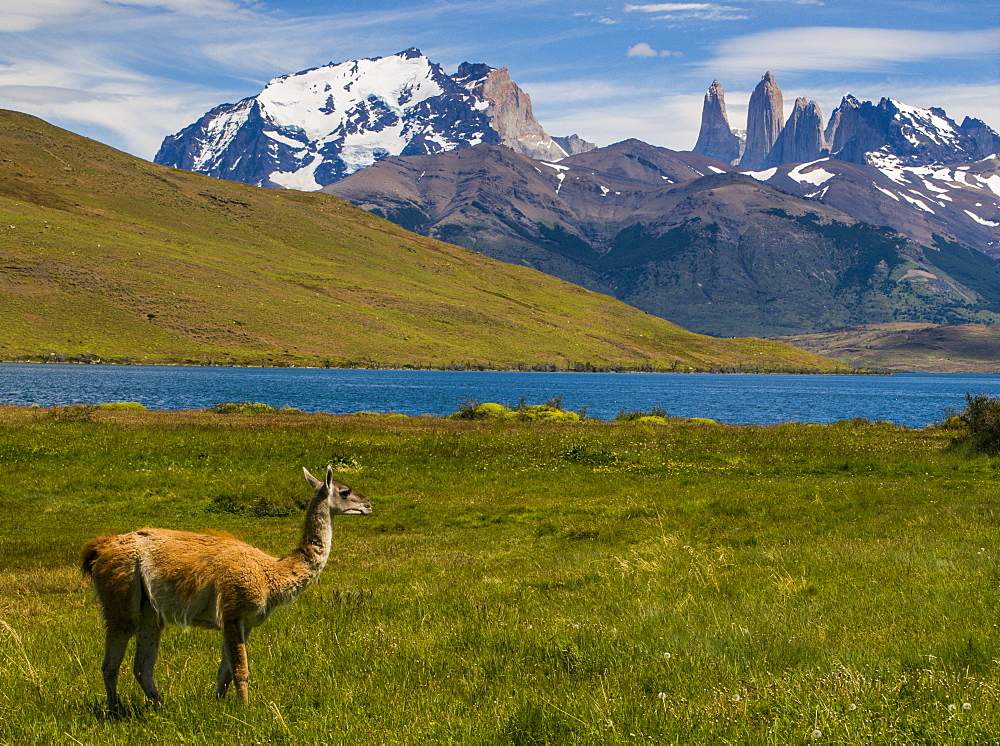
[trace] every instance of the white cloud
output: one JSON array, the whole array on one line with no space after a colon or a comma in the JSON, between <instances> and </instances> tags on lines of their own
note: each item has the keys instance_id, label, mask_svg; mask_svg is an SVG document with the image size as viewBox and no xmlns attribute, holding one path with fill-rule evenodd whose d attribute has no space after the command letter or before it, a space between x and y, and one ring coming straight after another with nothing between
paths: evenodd
<instances>
[{"instance_id":1,"label":"white cloud","mask_svg":"<svg viewBox=\"0 0 1000 746\"><path fill-rule=\"evenodd\" d=\"M694 20L717 21L742 20L749 18L741 8L711 3L657 3L640 5L625 4L625 12L640 12L661 14L654 16L653 20L660 21L671 21Z\"/></svg>"},{"instance_id":2,"label":"white cloud","mask_svg":"<svg viewBox=\"0 0 1000 746\"><path fill-rule=\"evenodd\" d=\"M666 50L657 50L647 43L643 42L634 45L628 49L627 56L632 57L660 57L683 56L683 53Z\"/></svg>"},{"instance_id":3,"label":"white cloud","mask_svg":"<svg viewBox=\"0 0 1000 746\"><path fill-rule=\"evenodd\" d=\"M667 13L676 12L699 11L717 9L721 6L707 3L660 3L656 4L635 5L629 4L625 4L625 12L631 12L638 11L650 13ZM734 10L734 8L726 8L730 10Z\"/></svg>"},{"instance_id":4,"label":"white cloud","mask_svg":"<svg viewBox=\"0 0 1000 746\"><path fill-rule=\"evenodd\" d=\"M191 16L215 16L235 13L243 9L242 4L228 0L104 0L108 5L128 6L181 14Z\"/></svg>"},{"instance_id":5,"label":"white cloud","mask_svg":"<svg viewBox=\"0 0 1000 746\"><path fill-rule=\"evenodd\" d=\"M761 32L727 40L715 46L715 55L701 66L711 75L744 74L769 69L775 72L812 71L889 71L904 63L940 59L968 59L980 57L995 59L998 29L967 31L924 31L868 28L832 27L803 27Z\"/></svg>"}]
</instances>

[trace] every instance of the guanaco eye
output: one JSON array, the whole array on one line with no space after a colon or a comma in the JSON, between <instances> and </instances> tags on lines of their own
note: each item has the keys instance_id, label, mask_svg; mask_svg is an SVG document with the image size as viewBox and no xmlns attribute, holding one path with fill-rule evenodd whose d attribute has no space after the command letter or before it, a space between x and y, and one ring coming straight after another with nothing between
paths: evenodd
<instances>
[{"instance_id":1,"label":"guanaco eye","mask_svg":"<svg viewBox=\"0 0 1000 746\"><path fill-rule=\"evenodd\" d=\"M340 496L345 498L351 494L351 489L347 488L346 489L342 489L338 491Z\"/></svg>"}]
</instances>

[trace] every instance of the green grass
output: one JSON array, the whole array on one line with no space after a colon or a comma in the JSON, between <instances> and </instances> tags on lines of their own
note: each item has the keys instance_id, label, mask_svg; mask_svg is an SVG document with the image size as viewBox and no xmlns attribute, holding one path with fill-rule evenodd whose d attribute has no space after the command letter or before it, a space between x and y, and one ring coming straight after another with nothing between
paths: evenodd
<instances>
[{"instance_id":1,"label":"green grass","mask_svg":"<svg viewBox=\"0 0 1000 746\"><path fill-rule=\"evenodd\" d=\"M141 412L76 408L0 410L0 742L9 743L558 743L986 743L1000 733L1000 601L998 459L965 457L948 447L953 434L856 421L825 426L738 427L682 423L519 422L371 416ZM255 633L250 645L251 703L213 699L218 633L168 629L157 671L166 709L150 711L126 669L120 688L130 713L120 720L105 717L99 667L103 638L96 605L75 564L80 545L94 535L151 526L232 532L274 554L295 545L306 487L299 467L321 470L326 463L373 501L373 516L337 519L332 560L317 583Z\"/></svg>"},{"instance_id":2,"label":"green grass","mask_svg":"<svg viewBox=\"0 0 1000 746\"><path fill-rule=\"evenodd\" d=\"M619 302L524 267L497 262L475 252L415 235L328 194L262 189L154 165L18 113L0 110L0 311L0 360L102 361L152 363L286 365L353 367L747 370L845 370L842 365L777 342L754 339L719 339L698 335Z\"/></svg>"}]
</instances>

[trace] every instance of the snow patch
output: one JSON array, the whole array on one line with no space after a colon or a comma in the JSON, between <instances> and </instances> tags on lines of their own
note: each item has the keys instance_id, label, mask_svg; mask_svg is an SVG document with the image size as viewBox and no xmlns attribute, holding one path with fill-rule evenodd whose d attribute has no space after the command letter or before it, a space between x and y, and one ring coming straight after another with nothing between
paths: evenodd
<instances>
[{"instance_id":1,"label":"snow patch","mask_svg":"<svg viewBox=\"0 0 1000 746\"><path fill-rule=\"evenodd\" d=\"M1000 227L1000 222L995 222L985 219L974 213L968 210L963 210L968 216L978 223L988 227Z\"/></svg>"},{"instance_id":2,"label":"snow patch","mask_svg":"<svg viewBox=\"0 0 1000 746\"><path fill-rule=\"evenodd\" d=\"M810 184L814 186L820 186L830 179L837 175L815 165L815 164L827 159L821 159L821 161L816 161L799 165L789 171L788 176L802 184ZM806 172L807 167L810 171Z\"/></svg>"},{"instance_id":3,"label":"snow patch","mask_svg":"<svg viewBox=\"0 0 1000 746\"><path fill-rule=\"evenodd\" d=\"M752 171L742 172L746 175L763 182L767 181L775 175L778 169L776 167L760 171Z\"/></svg>"},{"instance_id":4,"label":"snow patch","mask_svg":"<svg viewBox=\"0 0 1000 746\"><path fill-rule=\"evenodd\" d=\"M932 214L936 214L934 210L928 206L921 200L910 196L904 193L900 193L899 196L919 209Z\"/></svg>"}]
</instances>

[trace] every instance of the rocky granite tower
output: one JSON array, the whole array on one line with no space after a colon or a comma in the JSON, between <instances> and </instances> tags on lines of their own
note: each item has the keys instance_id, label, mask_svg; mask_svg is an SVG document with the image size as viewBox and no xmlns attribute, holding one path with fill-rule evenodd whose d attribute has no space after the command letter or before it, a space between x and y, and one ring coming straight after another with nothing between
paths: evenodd
<instances>
[{"instance_id":1,"label":"rocky granite tower","mask_svg":"<svg viewBox=\"0 0 1000 746\"><path fill-rule=\"evenodd\" d=\"M547 134L534 116L530 98L510 77L506 67L497 69L481 63L463 62L452 78L478 99L488 102L487 114L491 125L500 135L502 144L528 157L549 161L560 159L568 155L567 151Z\"/></svg>"},{"instance_id":2,"label":"rocky granite tower","mask_svg":"<svg viewBox=\"0 0 1000 746\"><path fill-rule=\"evenodd\" d=\"M739 163L740 167L752 170L761 168L782 129L784 120L782 94L772 73L768 70L754 90L750 98L748 111L746 143L745 151Z\"/></svg>"},{"instance_id":3,"label":"rocky granite tower","mask_svg":"<svg viewBox=\"0 0 1000 746\"><path fill-rule=\"evenodd\" d=\"M739 161L741 144L739 139L731 130L727 115L722 84L716 79L708 89L704 99L701 126L697 142L693 149L694 152L731 164Z\"/></svg>"},{"instance_id":4,"label":"rocky granite tower","mask_svg":"<svg viewBox=\"0 0 1000 746\"><path fill-rule=\"evenodd\" d=\"M771 149L764 163L767 168L787 163L805 163L827 156L830 152L824 138L822 113L816 101L807 101L803 96L796 99L792 113Z\"/></svg>"}]
</instances>

